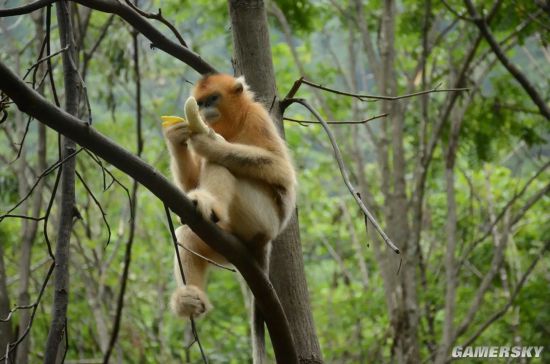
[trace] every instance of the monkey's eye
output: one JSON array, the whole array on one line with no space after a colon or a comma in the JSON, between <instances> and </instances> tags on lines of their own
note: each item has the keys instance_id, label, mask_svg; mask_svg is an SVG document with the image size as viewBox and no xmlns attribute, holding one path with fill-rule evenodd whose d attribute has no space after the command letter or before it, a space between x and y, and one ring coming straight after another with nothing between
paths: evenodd
<instances>
[{"instance_id":1,"label":"monkey's eye","mask_svg":"<svg viewBox=\"0 0 550 364\"><path fill-rule=\"evenodd\" d=\"M205 104L204 101L200 100L201 101L197 101L197 106L198 104L199 108L202 108L204 105Z\"/></svg>"},{"instance_id":2,"label":"monkey's eye","mask_svg":"<svg viewBox=\"0 0 550 364\"><path fill-rule=\"evenodd\" d=\"M209 99L209 104L213 104L217 102L219 100L220 96L221 95L216 94L212 95Z\"/></svg>"}]
</instances>

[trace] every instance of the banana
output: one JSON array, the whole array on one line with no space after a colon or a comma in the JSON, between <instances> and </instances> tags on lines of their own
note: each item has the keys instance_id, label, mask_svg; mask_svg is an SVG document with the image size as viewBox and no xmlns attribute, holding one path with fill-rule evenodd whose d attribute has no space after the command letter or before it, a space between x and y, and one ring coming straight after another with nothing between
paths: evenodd
<instances>
[{"instance_id":1,"label":"banana","mask_svg":"<svg viewBox=\"0 0 550 364\"><path fill-rule=\"evenodd\" d=\"M187 99L184 108L185 114L189 122L189 126L192 132L200 134L203 133L209 134L209 128L206 124L202 119L199 112L199 108L197 104L196 99L192 96Z\"/></svg>"},{"instance_id":2,"label":"banana","mask_svg":"<svg viewBox=\"0 0 550 364\"><path fill-rule=\"evenodd\" d=\"M178 116L161 116L162 122L162 126L163 128L167 128L175 124L182 122L186 122L186 120L185 119Z\"/></svg>"}]
</instances>

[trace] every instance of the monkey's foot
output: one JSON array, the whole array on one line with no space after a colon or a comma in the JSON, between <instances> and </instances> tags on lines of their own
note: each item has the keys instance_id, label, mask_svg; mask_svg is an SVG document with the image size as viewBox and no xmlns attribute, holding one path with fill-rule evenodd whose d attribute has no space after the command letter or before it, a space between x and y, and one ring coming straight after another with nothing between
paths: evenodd
<instances>
[{"instance_id":1,"label":"monkey's foot","mask_svg":"<svg viewBox=\"0 0 550 364\"><path fill-rule=\"evenodd\" d=\"M197 189L190 192L188 196L195 206L205 219L210 220L215 223L219 222L221 220L226 220L219 210L215 208L216 202L215 198L212 194L205 190Z\"/></svg>"},{"instance_id":2,"label":"monkey's foot","mask_svg":"<svg viewBox=\"0 0 550 364\"><path fill-rule=\"evenodd\" d=\"M177 288L172 295L170 303L171 309L177 316L186 318L191 317L195 318L201 316L212 308L211 304L205 293L195 286L190 285Z\"/></svg>"}]
</instances>

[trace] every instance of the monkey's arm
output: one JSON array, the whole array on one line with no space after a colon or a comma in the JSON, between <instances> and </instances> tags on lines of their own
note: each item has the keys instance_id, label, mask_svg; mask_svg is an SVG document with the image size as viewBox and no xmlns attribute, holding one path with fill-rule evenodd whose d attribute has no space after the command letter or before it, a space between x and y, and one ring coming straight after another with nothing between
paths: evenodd
<instances>
[{"instance_id":1,"label":"monkey's arm","mask_svg":"<svg viewBox=\"0 0 550 364\"><path fill-rule=\"evenodd\" d=\"M176 184L185 192L197 187L199 178L200 168L200 164L195 153L189 149L188 142L190 134L189 128L187 123L178 123L163 130L166 141L171 158L170 164L172 176Z\"/></svg>"},{"instance_id":2,"label":"monkey's arm","mask_svg":"<svg viewBox=\"0 0 550 364\"><path fill-rule=\"evenodd\" d=\"M182 148L169 148L171 156L170 169L175 183L185 192L195 189L198 185L200 169L200 164L192 151L187 146Z\"/></svg>"},{"instance_id":3,"label":"monkey's arm","mask_svg":"<svg viewBox=\"0 0 550 364\"><path fill-rule=\"evenodd\" d=\"M289 160L272 152L256 146L234 143L230 143L221 138L215 138L207 134L193 134L190 140L190 143L196 152L208 160L224 166L234 174L259 179L271 184L283 187L287 187L295 183L294 171Z\"/></svg>"},{"instance_id":4,"label":"monkey's arm","mask_svg":"<svg viewBox=\"0 0 550 364\"><path fill-rule=\"evenodd\" d=\"M290 162L288 159L260 147L235 143L230 143L207 126L200 116L198 105L194 97L189 97L184 106L186 117L189 123L189 128L193 133L190 137L190 142L196 152L208 160L224 166L234 174L259 179L273 185L277 185L286 189L294 185L295 181L294 171Z\"/></svg>"}]
</instances>

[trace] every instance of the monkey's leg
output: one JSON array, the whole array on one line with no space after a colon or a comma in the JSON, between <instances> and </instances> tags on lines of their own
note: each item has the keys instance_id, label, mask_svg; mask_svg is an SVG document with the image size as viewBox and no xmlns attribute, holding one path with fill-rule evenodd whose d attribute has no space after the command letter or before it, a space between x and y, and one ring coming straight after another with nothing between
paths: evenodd
<instances>
[{"instance_id":1,"label":"monkey's leg","mask_svg":"<svg viewBox=\"0 0 550 364\"><path fill-rule=\"evenodd\" d=\"M235 192L237 183L237 179L230 173L228 169L218 164L206 162L201 166L201 171L198 188L188 193L189 199L193 201L204 218L209 219L216 223L219 222L226 225L229 221L229 207L235 197Z\"/></svg>"},{"instance_id":2,"label":"monkey's leg","mask_svg":"<svg viewBox=\"0 0 550 364\"><path fill-rule=\"evenodd\" d=\"M224 258L215 252L185 225L176 230L177 241L185 247L178 246L178 252L185 277L186 284L184 285L177 256L175 258L175 263L174 272L178 286L171 298L171 307L174 313L181 317L197 317L208 311L212 306L205 292L207 267L209 263L203 258L197 255L198 254L215 261L221 263L225 262Z\"/></svg>"}]
</instances>

